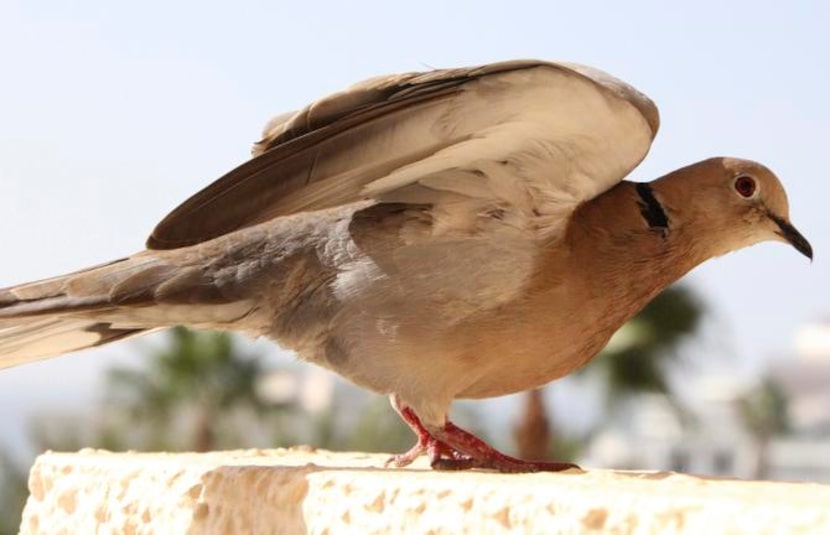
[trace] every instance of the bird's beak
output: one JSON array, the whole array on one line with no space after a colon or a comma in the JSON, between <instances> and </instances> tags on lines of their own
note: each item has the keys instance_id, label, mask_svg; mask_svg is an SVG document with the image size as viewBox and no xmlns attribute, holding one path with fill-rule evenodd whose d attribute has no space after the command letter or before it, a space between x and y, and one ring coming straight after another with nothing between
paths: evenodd
<instances>
[{"instance_id":1,"label":"bird's beak","mask_svg":"<svg viewBox=\"0 0 830 535\"><path fill-rule=\"evenodd\" d=\"M811 260L813 259L813 253L811 245L805 237L790 223L784 219L774 214L768 213L769 217L775 222L778 228L776 233L792 245L798 251L807 257Z\"/></svg>"}]
</instances>

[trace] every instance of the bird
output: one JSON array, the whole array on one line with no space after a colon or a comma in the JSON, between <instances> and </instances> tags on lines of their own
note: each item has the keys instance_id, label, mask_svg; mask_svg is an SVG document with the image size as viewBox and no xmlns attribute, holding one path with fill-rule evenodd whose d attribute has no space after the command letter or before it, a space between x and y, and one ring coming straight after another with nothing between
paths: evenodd
<instances>
[{"instance_id":1,"label":"bird","mask_svg":"<svg viewBox=\"0 0 830 535\"><path fill-rule=\"evenodd\" d=\"M418 437L414 447L391 458L387 466L403 468L425 453L434 470L484 469L505 472L559 471L576 467L566 462L522 460L505 454L453 423L447 414L453 400L489 398L537 388L577 370L601 351L613 334L659 292L708 259L767 240L784 241L812 260L812 247L790 221L787 195L775 173L757 161L719 156L688 165L647 183L625 180L647 154L661 122L655 103L631 85L594 67L565 62L514 60L471 67L438 69L372 78L270 120L247 160L179 205L154 228L144 250L128 257L66 275L0 290L0 368L123 340L176 325L232 331L270 339L309 362L330 369L358 385L384 395Z\"/></svg>"}]
</instances>

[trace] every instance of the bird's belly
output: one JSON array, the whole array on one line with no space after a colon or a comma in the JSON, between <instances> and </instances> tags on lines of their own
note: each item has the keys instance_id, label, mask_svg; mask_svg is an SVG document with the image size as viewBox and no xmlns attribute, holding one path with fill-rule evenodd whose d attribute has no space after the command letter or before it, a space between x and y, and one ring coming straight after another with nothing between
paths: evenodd
<instances>
[{"instance_id":1,"label":"bird's belly","mask_svg":"<svg viewBox=\"0 0 830 535\"><path fill-rule=\"evenodd\" d=\"M599 353L607 343L616 328L609 326L574 326L572 321L564 321L558 324L550 324L547 330L536 329L534 333L516 331L512 345L497 344L484 340L471 349L479 353L478 359L482 372L476 381L457 394L457 398L483 398L507 395L540 387L575 371L583 366Z\"/></svg>"},{"instance_id":2,"label":"bird's belly","mask_svg":"<svg viewBox=\"0 0 830 535\"><path fill-rule=\"evenodd\" d=\"M382 393L397 392L408 389L427 395L437 395L450 398L484 398L510 394L538 387L575 371L598 353L622 323L616 320L610 321L607 313L588 318L583 308L581 320L575 321L576 311L566 309L554 292L546 302L548 313L544 315L533 309L498 309L477 319L455 324L450 321L440 302L430 300L428 296L412 296L405 302L393 307L389 301L384 306L347 308L332 325L331 336L318 346L316 361L360 385Z\"/></svg>"}]
</instances>

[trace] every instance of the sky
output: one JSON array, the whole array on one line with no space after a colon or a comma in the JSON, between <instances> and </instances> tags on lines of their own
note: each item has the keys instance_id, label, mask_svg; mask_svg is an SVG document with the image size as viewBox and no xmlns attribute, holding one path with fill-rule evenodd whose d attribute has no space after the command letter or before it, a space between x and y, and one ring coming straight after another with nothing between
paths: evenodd
<instances>
[{"instance_id":1,"label":"sky","mask_svg":"<svg viewBox=\"0 0 830 535\"><path fill-rule=\"evenodd\" d=\"M830 6L821 2L542 2L313 2L165 2L154 0L133 3L0 0L0 287L63 273L139 251L153 226L182 200L246 159L266 119L365 78L388 73L484 63L514 58L557 59L589 64L624 79L651 97L661 109L662 128L647 159L629 178L647 181L694 161L721 154L761 160L778 174L789 193L792 221L813 244L816 259L812 264L782 244L767 243L711 261L694 271L686 280L700 293L708 308L706 358L725 373L744 374L761 371L768 360L789 358L798 327L830 318L828 268L830 171L827 164L830 115L827 92L830 81ZM44 410L88 406L97 397L105 368L135 360L140 341L0 371L0 441L22 444L27 416Z\"/></svg>"}]
</instances>

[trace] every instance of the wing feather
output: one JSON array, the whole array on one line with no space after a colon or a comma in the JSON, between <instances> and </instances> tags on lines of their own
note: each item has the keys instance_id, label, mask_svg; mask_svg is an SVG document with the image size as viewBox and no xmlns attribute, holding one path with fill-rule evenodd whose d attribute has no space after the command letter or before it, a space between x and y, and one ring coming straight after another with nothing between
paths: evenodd
<instances>
[{"instance_id":1,"label":"wing feather","mask_svg":"<svg viewBox=\"0 0 830 535\"><path fill-rule=\"evenodd\" d=\"M582 66L523 60L475 67L405 74L372 79L315 102L292 115L285 113L268 124L263 139L254 146L254 157L184 202L159 224L148 241L148 247L160 249L189 245L284 215L329 208L369 199L405 199L411 195L440 202L444 199L470 199L468 210L480 210L483 205L505 206L523 214L536 214L548 219L543 225L555 231L573 207L613 186L642 160L659 126L656 106L638 91L598 70Z\"/></svg>"}]
</instances>

